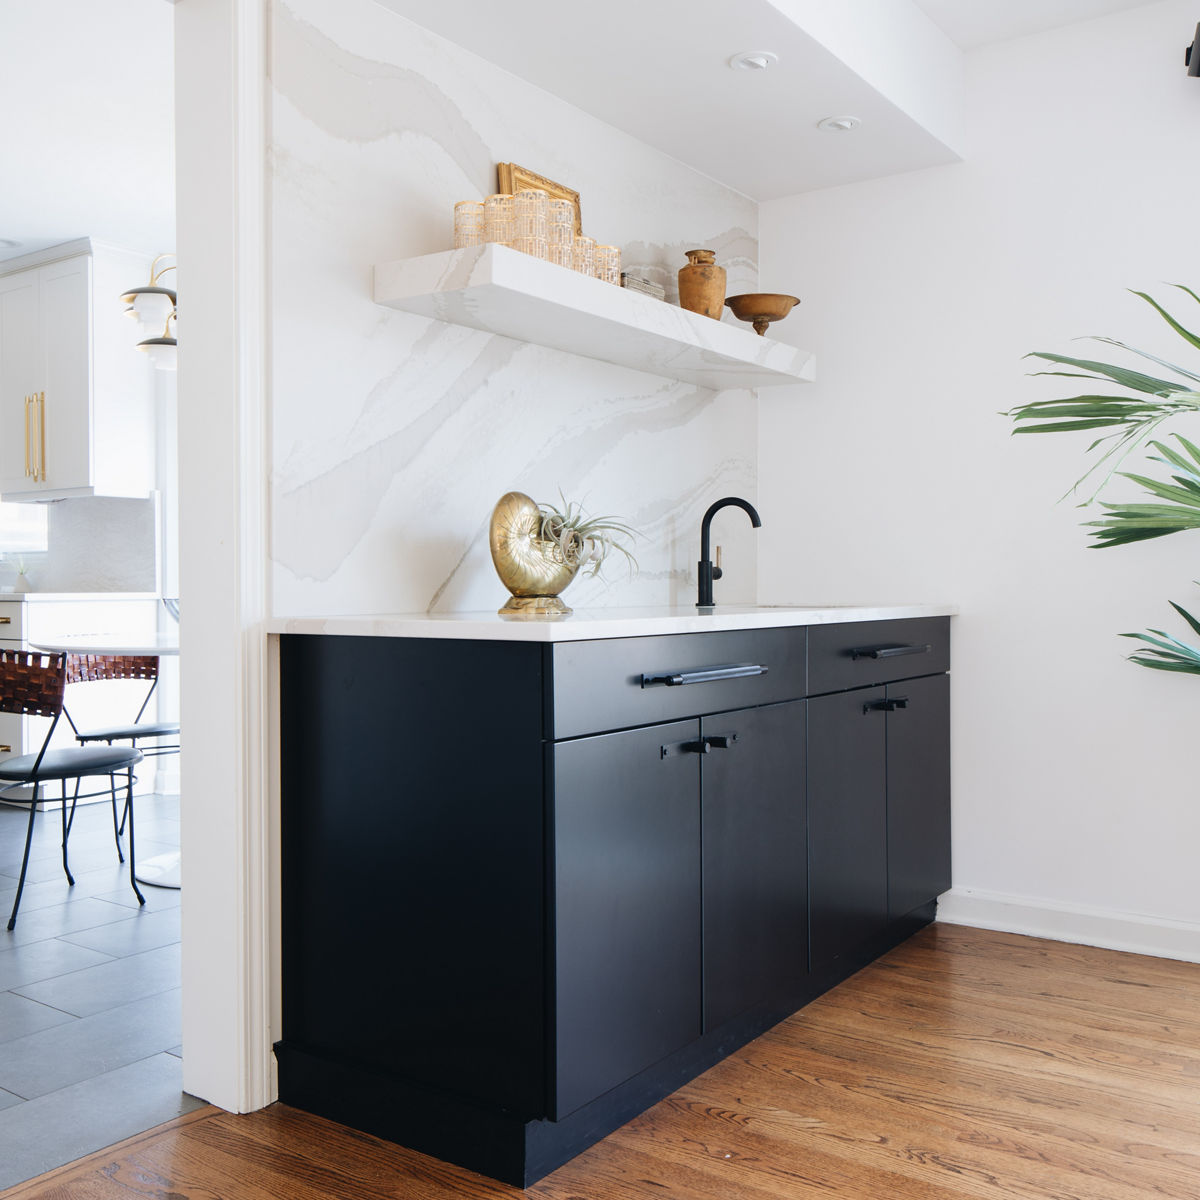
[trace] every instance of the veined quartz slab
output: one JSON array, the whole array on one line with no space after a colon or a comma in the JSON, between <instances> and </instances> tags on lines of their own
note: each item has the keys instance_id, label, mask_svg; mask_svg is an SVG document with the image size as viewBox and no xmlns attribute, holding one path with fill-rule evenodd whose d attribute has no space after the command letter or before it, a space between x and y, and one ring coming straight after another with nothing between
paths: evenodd
<instances>
[{"instance_id":1,"label":"veined quartz slab","mask_svg":"<svg viewBox=\"0 0 1200 1200\"><path fill-rule=\"evenodd\" d=\"M556 642L883 620L955 615L957 606L945 604L910 604L812 607L720 607L701 612L694 608L664 608L579 610L563 619L505 619L494 613L390 614L347 616L277 618L268 622L268 633L512 641Z\"/></svg>"},{"instance_id":2,"label":"veined quartz slab","mask_svg":"<svg viewBox=\"0 0 1200 1200\"><path fill-rule=\"evenodd\" d=\"M374 299L380 304L436 319L714 389L751 388L813 380L816 361L811 353L757 334L600 281L503 246L484 245L376 265L374 273Z\"/></svg>"}]
</instances>

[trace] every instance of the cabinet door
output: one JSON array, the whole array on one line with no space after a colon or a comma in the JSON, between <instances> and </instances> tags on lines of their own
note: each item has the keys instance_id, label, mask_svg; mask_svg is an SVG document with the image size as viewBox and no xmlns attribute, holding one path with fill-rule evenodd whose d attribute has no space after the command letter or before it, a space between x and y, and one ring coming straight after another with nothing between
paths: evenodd
<instances>
[{"instance_id":1,"label":"cabinet door","mask_svg":"<svg viewBox=\"0 0 1200 1200\"><path fill-rule=\"evenodd\" d=\"M40 389L39 346L39 272L30 269L0 279L0 493L28 490L33 484L28 472L30 464L25 399Z\"/></svg>"},{"instance_id":2,"label":"cabinet door","mask_svg":"<svg viewBox=\"0 0 1200 1200\"><path fill-rule=\"evenodd\" d=\"M44 372L42 414L46 428L37 448L44 478L38 486L43 491L90 487L92 480L92 357L90 256L79 256L41 268L41 319L47 346Z\"/></svg>"},{"instance_id":3,"label":"cabinet door","mask_svg":"<svg viewBox=\"0 0 1200 1200\"><path fill-rule=\"evenodd\" d=\"M700 830L698 723L693 720L559 743L550 748L553 786L553 910L556 987L554 1011L555 1081L554 1114L560 1118L698 1037L701 1031Z\"/></svg>"},{"instance_id":4,"label":"cabinet door","mask_svg":"<svg viewBox=\"0 0 1200 1200\"><path fill-rule=\"evenodd\" d=\"M807 971L807 866L805 784L804 706L803 700L704 718L702 729L710 748L702 764L704 963L705 1031L712 1030L754 1006L790 1011L798 1003Z\"/></svg>"},{"instance_id":5,"label":"cabinet door","mask_svg":"<svg viewBox=\"0 0 1200 1200\"><path fill-rule=\"evenodd\" d=\"M886 714L881 707L886 693L881 686L817 698L808 701L808 779L811 966L819 971L883 931L888 913L886 800Z\"/></svg>"},{"instance_id":6,"label":"cabinet door","mask_svg":"<svg viewBox=\"0 0 1200 1200\"><path fill-rule=\"evenodd\" d=\"M888 918L895 920L937 897L951 886L950 806L949 675L940 675L888 685L888 699L899 705L887 713L888 824Z\"/></svg>"}]
</instances>

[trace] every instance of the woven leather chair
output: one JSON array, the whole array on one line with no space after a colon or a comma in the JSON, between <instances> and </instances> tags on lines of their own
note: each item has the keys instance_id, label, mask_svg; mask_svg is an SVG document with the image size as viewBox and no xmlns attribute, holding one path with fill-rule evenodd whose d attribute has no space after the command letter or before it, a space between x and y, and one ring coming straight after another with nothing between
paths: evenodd
<instances>
[{"instance_id":1,"label":"woven leather chair","mask_svg":"<svg viewBox=\"0 0 1200 1200\"><path fill-rule=\"evenodd\" d=\"M64 713L81 746L128 741L142 750L144 757L156 757L179 752L179 722L141 722L158 682L159 659L152 655L67 654L67 683L112 680L148 680L150 686L132 723L80 731L68 710L64 707ZM125 810L118 819L115 802L113 808L114 829L119 857L121 850L119 838L123 833L131 799L127 796ZM150 739L150 745L137 746L142 739Z\"/></svg>"},{"instance_id":2,"label":"woven leather chair","mask_svg":"<svg viewBox=\"0 0 1200 1200\"><path fill-rule=\"evenodd\" d=\"M10 931L14 928L24 886L35 819L43 785L57 779L61 785L62 858L64 871L71 886L75 883L68 864L67 849L81 778L107 776L115 816L116 806L116 772L126 773L126 810L128 814L130 883L140 905L146 903L135 878L134 826L132 802L132 769L144 756L135 746L98 746L49 750L49 745L62 711L67 672L65 654L0 649L0 712L53 718L40 751L0 761L0 791L10 803L29 803L30 809L22 862L12 912L7 927ZM67 779L76 780L68 814ZM15 794L18 788L31 787L29 796Z\"/></svg>"}]
</instances>

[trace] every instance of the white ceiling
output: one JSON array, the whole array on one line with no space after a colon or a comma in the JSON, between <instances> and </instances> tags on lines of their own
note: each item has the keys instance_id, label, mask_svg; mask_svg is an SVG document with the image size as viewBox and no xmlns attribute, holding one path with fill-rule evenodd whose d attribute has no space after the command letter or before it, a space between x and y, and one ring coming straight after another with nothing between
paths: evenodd
<instances>
[{"instance_id":1,"label":"white ceiling","mask_svg":"<svg viewBox=\"0 0 1200 1200\"><path fill-rule=\"evenodd\" d=\"M876 65L894 75L897 66L886 63L888 39L895 32L903 55L936 41L950 57L958 46L974 47L1149 3L1154 0L814 0L608 0L599 8L553 0L378 0L382 4L522 78L759 200L954 161L953 138L941 141L930 125L891 100L881 74L856 73L842 45L824 45L804 29L819 35L831 26L856 27L864 44L874 37ZM779 64L764 72L732 71L726 65L731 54L750 49L772 50ZM862 118L862 125L851 134L828 134L815 128L821 118L848 113ZM924 63L910 69L911 80L919 90Z\"/></svg>"},{"instance_id":2,"label":"white ceiling","mask_svg":"<svg viewBox=\"0 0 1200 1200\"><path fill-rule=\"evenodd\" d=\"M457 0L452 4L423 0L378 0L394 11L757 200L953 161L955 153L782 12L774 0L606 0L601 9L554 0ZM740 51L767 49L778 55L779 63L766 71L731 70L727 60ZM863 124L849 136L817 130L819 120L844 113L860 117Z\"/></svg>"},{"instance_id":3,"label":"white ceiling","mask_svg":"<svg viewBox=\"0 0 1200 1200\"><path fill-rule=\"evenodd\" d=\"M1158 0L913 0L960 48L966 50L1075 23L1127 9L1140 7Z\"/></svg>"},{"instance_id":4,"label":"white ceiling","mask_svg":"<svg viewBox=\"0 0 1200 1200\"><path fill-rule=\"evenodd\" d=\"M173 74L173 8L162 0L34 0L0 0L0 235L18 246L0 245L0 260L85 236L153 253L174 248Z\"/></svg>"},{"instance_id":5,"label":"white ceiling","mask_svg":"<svg viewBox=\"0 0 1200 1200\"><path fill-rule=\"evenodd\" d=\"M610 0L599 9L552 0L379 0L388 6L543 88L757 198L912 169L953 158L945 145L778 11L820 8L822 0ZM0 0L0 237L20 244L0 247L0 260L84 236L152 252L174 248L173 8L162 0ZM1153 2L1149 0L915 0L921 10L959 46L969 48ZM780 66L764 73L731 71L724 63L737 50L773 48ZM848 135L819 133L815 121L845 112L864 118L862 127ZM823 0L841 6L867 0Z\"/></svg>"}]
</instances>

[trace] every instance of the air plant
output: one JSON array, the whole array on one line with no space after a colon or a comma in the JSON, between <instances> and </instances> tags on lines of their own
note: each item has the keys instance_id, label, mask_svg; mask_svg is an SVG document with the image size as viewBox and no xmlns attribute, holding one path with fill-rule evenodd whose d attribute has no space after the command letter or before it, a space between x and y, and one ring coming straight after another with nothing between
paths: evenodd
<instances>
[{"instance_id":1,"label":"air plant","mask_svg":"<svg viewBox=\"0 0 1200 1200\"><path fill-rule=\"evenodd\" d=\"M584 564L584 574L598 576L611 554L618 553L624 557L631 576L638 570L636 558L623 541L638 537L635 530L611 516L588 517L579 503L568 501L560 490L561 508L545 503L538 503L541 520L538 536L558 546L565 562Z\"/></svg>"}]
</instances>

